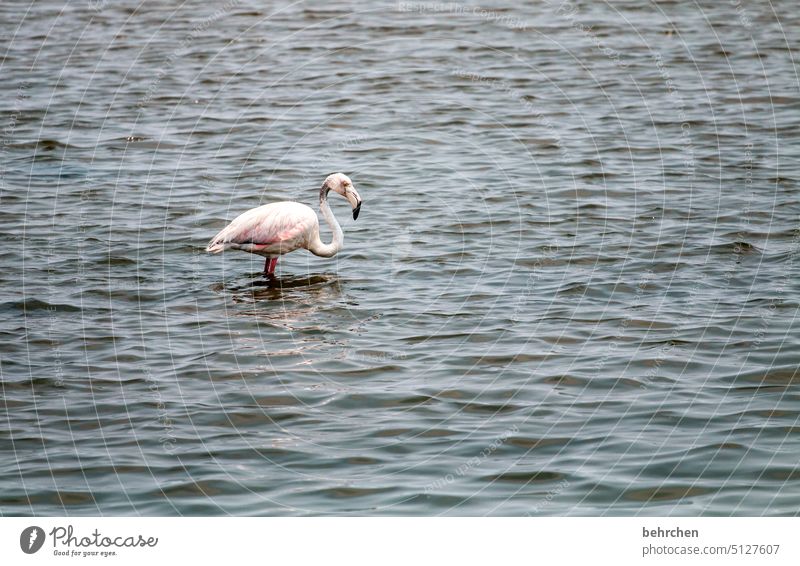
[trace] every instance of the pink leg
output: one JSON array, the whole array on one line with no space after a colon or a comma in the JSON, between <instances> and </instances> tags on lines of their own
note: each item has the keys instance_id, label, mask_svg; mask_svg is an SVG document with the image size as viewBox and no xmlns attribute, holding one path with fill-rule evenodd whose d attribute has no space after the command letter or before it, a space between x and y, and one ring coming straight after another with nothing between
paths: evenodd
<instances>
[{"instance_id":1,"label":"pink leg","mask_svg":"<svg viewBox=\"0 0 800 566\"><path fill-rule=\"evenodd\" d=\"M274 272L278 261L278 257L273 257L271 258L267 258L265 262L265 274L269 276L274 276Z\"/></svg>"}]
</instances>

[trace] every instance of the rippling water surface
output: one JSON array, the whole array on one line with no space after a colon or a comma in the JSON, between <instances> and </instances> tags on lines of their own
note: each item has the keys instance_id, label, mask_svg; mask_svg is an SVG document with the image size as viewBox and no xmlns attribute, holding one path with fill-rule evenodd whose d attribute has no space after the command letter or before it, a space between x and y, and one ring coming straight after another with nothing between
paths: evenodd
<instances>
[{"instance_id":1,"label":"rippling water surface","mask_svg":"<svg viewBox=\"0 0 800 566\"><path fill-rule=\"evenodd\" d=\"M800 262L800 103L797 71L800 20L794 2L647 2L437 3L229 2L6 2L2 3L0 248L0 510L1 514L229 514L794 515L800 508L800 336L797 323ZM333 260L298 252L282 258L273 284L261 275L263 260L242 253L207 256L202 248L238 212L275 200L314 202L327 172L349 173L365 201L356 223L343 199L330 199L345 231L345 249Z\"/></svg>"}]
</instances>

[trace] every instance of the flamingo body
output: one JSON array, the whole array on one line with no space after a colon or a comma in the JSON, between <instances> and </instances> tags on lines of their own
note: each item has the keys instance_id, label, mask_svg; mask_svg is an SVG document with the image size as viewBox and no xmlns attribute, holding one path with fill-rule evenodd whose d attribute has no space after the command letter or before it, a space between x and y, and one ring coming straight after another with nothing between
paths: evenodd
<instances>
[{"instance_id":1,"label":"flamingo body","mask_svg":"<svg viewBox=\"0 0 800 566\"><path fill-rule=\"evenodd\" d=\"M308 206L298 202L284 201L264 205L247 211L241 214L213 238L206 250L211 253L218 253L231 249L244 251L269 258L307 247L314 233L319 233L319 223L316 213Z\"/></svg>"},{"instance_id":2,"label":"flamingo body","mask_svg":"<svg viewBox=\"0 0 800 566\"><path fill-rule=\"evenodd\" d=\"M333 257L343 246L343 233L327 202L327 196L330 191L338 192L349 201L353 209L353 218L356 219L360 210L361 199L349 178L339 172L327 177L320 190L320 209L333 233L333 241L329 244L324 244L320 239L320 228L318 216L311 208L301 203L288 201L266 204L247 211L237 217L211 240L206 248L206 252L217 253L231 249L244 251L265 257L265 271L269 277L273 275L279 256L302 248L322 257Z\"/></svg>"}]
</instances>

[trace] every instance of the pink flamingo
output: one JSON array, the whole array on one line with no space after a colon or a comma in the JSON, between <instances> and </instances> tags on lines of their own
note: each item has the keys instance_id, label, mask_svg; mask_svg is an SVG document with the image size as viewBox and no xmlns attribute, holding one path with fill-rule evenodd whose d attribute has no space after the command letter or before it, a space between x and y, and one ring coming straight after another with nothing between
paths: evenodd
<instances>
[{"instance_id":1,"label":"pink flamingo","mask_svg":"<svg viewBox=\"0 0 800 566\"><path fill-rule=\"evenodd\" d=\"M327 196L330 191L334 191L348 200L352 207L353 220L357 219L362 202L350 179L342 173L334 173L327 177L320 190L320 209L333 234L333 241L329 244L324 244L320 238L318 217L311 208L301 203L288 201L272 203L248 210L236 218L213 238L206 248L206 252L217 253L230 249L240 250L266 257L264 272L272 278L280 255L303 248L320 257L333 257L343 248L343 232L327 203Z\"/></svg>"}]
</instances>

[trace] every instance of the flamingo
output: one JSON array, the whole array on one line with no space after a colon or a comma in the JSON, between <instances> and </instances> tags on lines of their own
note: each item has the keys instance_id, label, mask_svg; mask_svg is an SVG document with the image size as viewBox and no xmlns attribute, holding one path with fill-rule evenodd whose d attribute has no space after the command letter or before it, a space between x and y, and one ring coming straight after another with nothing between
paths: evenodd
<instances>
[{"instance_id":1,"label":"flamingo","mask_svg":"<svg viewBox=\"0 0 800 566\"><path fill-rule=\"evenodd\" d=\"M351 180L343 173L333 173L326 178L319 191L320 209L334 236L331 244L324 244L320 238L319 218L309 206L298 202L286 201L267 204L248 210L240 215L214 237L207 246L206 251L214 254L231 249L246 251L266 258L264 270L268 277L273 277L278 260L281 255L303 248L320 257L333 257L343 248L343 231L333 214L327 202L328 192L333 191L343 196L351 204L353 219L358 219L362 201Z\"/></svg>"}]
</instances>

